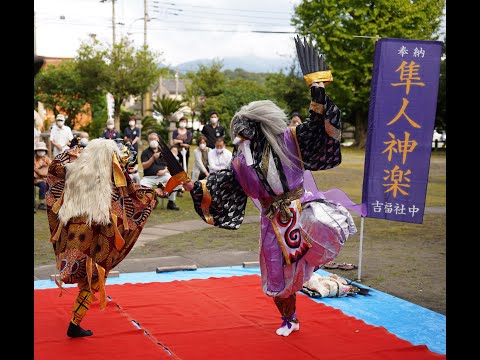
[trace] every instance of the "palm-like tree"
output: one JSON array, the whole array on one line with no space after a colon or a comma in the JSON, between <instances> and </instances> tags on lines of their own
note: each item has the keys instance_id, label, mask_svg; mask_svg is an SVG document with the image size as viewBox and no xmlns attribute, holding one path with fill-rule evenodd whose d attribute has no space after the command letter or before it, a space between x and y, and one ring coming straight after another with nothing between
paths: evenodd
<instances>
[{"instance_id":1,"label":"palm-like tree","mask_svg":"<svg viewBox=\"0 0 480 360\"><path fill-rule=\"evenodd\" d=\"M153 107L150 111L155 111L161 114L168 122L175 121L174 114L180 110L184 106L184 102L180 100L170 98L164 95L160 98L155 99L153 103Z\"/></svg>"},{"instance_id":2,"label":"palm-like tree","mask_svg":"<svg viewBox=\"0 0 480 360\"><path fill-rule=\"evenodd\" d=\"M152 109L149 111L154 111L161 114L163 116L163 120L160 126L159 135L165 138L165 133L168 138L168 143L170 143L174 127L168 127L171 123L176 121L175 114L184 106L184 102L180 100L170 98L164 95L160 98L158 98L153 101Z\"/></svg>"}]
</instances>

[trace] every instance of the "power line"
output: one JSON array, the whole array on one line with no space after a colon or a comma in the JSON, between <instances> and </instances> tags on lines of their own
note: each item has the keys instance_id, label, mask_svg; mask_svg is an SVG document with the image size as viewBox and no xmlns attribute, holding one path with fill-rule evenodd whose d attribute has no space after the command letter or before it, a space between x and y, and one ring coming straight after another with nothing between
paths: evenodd
<instances>
[{"instance_id":1,"label":"power line","mask_svg":"<svg viewBox=\"0 0 480 360\"><path fill-rule=\"evenodd\" d=\"M227 25L231 26L238 25L245 25L262 26L283 27L291 27L291 25L289 24L268 23L246 22L234 22L236 23L228 22L217 22L214 24L219 25ZM183 26L184 22L183 19L177 18L170 20L163 20L160 22L164 23L177 24L182 24ZM211 25L211 22L199 21L189 21L189 25Z\"/></svg>"},{"instance_id":2,"label":"power line","mask_svg":"<svg viewBox=\"0 0 480 360\"><path fill-rule=\"evenodd\" d=\"M262 16L258 16L246 14L245 15L241 14L232 14L207 11L203 11L186 9L171 9L174 10L185 12L185 11L188 12L204 14L213 15L225 15L233 17L256 18L262 19L279 20L287 20L284 18L272 17ZM209 17L212 18L212 16ZM190 15L193 16L195 15Z\"/></svg>"},{"instance_id":3,"label":"power line","mask_svg":"<svg viewBox=\"0 0 480 360\"><path fill-rule=\"evenodd\" d=\"M251 12L255 13L262 12L271 13L290 14L287 12L280 11L264 10L259 10L257 9L253 10L241 9L225 8L221 8L205 6L199 6L179 3L179 4L161 1L152 1L155 3L161 3L169 5L177 6L186 6L190 8L194 7L198 8L211 9L225 10L232 11L236 11Z\"/></svg>"},{"instance_id":4,"label":"power line","mask_svg":"<svg viewBox=\"0 0 480 360\"><path fill-rule=\"evenodd\" d=\"M273 31L251 30L237 30L215 29L210 29L188 28L150 28L150 30L155 31L192 31L209 32L213 32L244 33L254 33L277 34L296 34L296 32L294 31Z\"/></svg>"}]
</instances>

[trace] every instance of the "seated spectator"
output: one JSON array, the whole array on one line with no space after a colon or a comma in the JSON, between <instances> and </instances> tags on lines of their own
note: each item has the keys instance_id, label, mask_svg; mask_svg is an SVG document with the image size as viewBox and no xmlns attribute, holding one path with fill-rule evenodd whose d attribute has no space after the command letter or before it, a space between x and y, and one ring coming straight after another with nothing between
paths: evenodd
<instances>
[{"instance_id":1,"label":"seated spectator","mask_svg":"<svg viewBox=\"0 0 480 360\"><path fill-rule=\"evenodd\" d=\"M159 184L165 186L171 177L171 175L168 170L166 163L163 159L159 147L159 136L155 133L150 133L148 136L149 147L144 150L141 155L141 160L144 174L140 182L141 186L145 186L151 188L159 187ZM167 210L180 210L175 203L177 191L173 191L169 196L169 200L167 206ZM179 186L174 190L180 190L183 186ZM156 202L154 209L157 205Z\"/></svg>"},{"instance_id":2,"label":"seated spectator","mask_svg":"<svg viewBox=\"0 0 480 360\"><path fill-rule=\"evenodd\" d=\"M224 169L229 168L232 157L232 152L227 149L226 146L225 141L223 137L218 137L215 142L215 149L214 149L208 153L209 173L212 173Z\"/></svg>"},{"instance_id":3,"label":"seated spectator","mask_svg":"<svg viewBox=\"0 0 480 360\"><path fill-rule=\"evenodd\" d=\"M182 168L183 168L183 163L179 154L179 150L177 146L176 145L172 145L170 148L171 151L174 156L179 163Z\"/></svg>"},{"instance_id":4,"label":"seated spectator","mask_svg":"<svg viewBox=\"0 0 480 360\"><path fill-rule=\"evenodd\" d=\"M118 138L121 138L120 134L114 127L114 120L112 119L108 119L106 124L106 128L103 132L102 137L106 139L109 139L114 140Z\"/></svg>"},{"instance_id":5,"label":"seated spectator","mask_svg":"<svg viewBox=\"0 0 480 360\"><path fill-rule=\"evenodd\" d=\"M88 145L89 139L89 134L86 132L81 132L79 135L79 146L82 147L86 147Z\"/></svg>"},{"instance_id":6,"label":"seated spectator","mask_svg":"<svg viewBox=\"0 0 480 360\"><path fill-rule=\"evenodd\" d=\"M89 137L87 132L82 132L77 135L75 135L70 143L70 146L69 146L71 149L75 147L82 148L86 147L89 141Z\"/></svg>"},{"instance_id":7,"label":"seated spectator","mask_svg":"<svg viewBox=\"0 0 480 360\"><path fill-rule=\"evenodd\" d=\"M39 199L38 210L46 210L46 202L45 198L46 192L46 180L48 172L48 167L52 161L47 155L47 148L44 142L39 141L35 146L34 151L34 185L39 188Z\"/></svg>"},{"instance_id":8,"label":"seated spectator","mask_svg":"<svg viewBox=\"0 0 480 360\"><path fill-rule=\"evenodd\" d=\"M206 136L202 135L198 139L197 144L198 142L198 147L193 151L194 155L194 166L192 172L192 179L193 181L205 179L209 175L208 156L210 149L207 145L207 140Z\"/></svg>"},{"instance_id":9,"label":"seated spectator","mask_svg":"<svg viewBox=\"0 0 480 360\"><path fill-rule=\"evenodd\" d=\"M139 165L138 164L138 154L135 154L135 160L132 165L128 166L127 168L127 172L129 175L134 184L140 184L141 182L140 176L138 170ZM124 144L131 143L130 139L127 138L126 141L124 138Z\"/></svg>"}]
</instances>

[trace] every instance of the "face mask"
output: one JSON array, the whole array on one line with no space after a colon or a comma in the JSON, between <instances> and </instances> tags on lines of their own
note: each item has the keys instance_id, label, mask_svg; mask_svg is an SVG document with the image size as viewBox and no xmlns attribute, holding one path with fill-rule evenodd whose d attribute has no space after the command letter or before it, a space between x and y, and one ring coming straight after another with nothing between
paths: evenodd
<instances>
[{"instance_id":1,"label":"face mask","mask_svg":"<svg viewBox=\"0 0 480 360\"><path fill-rule=\"evenodd\" d=\"M80 140L79 144L84 147L87 146L87 145L89 141L88 139L84 138L80 139Z\"/></svg>"},{"instance_id":2,"label":"face mask","mask_svg":"<svg viewBox=\"0 0 480 360\"><path fill-rule=\"evenodd\" d=\"M153 140L149 142L149 144L150 148L154 149L158 148L158 142L155 140Z\"/></svg>"},{"instance_id":3,"label":"face mask","mask_svg":"<svg viewBox=\"0 0 480 360\"><path fill-rule=\"evenodd\" d=\"M205 143L201 143L199 146L199 148L203 150L204 149L206 148L206 144Z\"/></svg>"},{"instance_id":4,"label":"face mask","mask_svg":"<svg viewBox=\"0 0 480 360\"><path fill-rule=\"evenodd\" d=\"M185 128L186 127L186 123L184 122L180 122L179 125L180 128Z\"/></svg>"},{"instance_id":5,"label":"face mask","mask_svg":"<svg viewBox=\"0 0 480 360\"><path fill-rule=\"evenodd\" d=\"M224 149L222 148L216 148L217 155L218 154L222 154Z\"/></svg>"},{"instance_id":6,"label":"face mask","mask_svg":"<svg viewBox=\"0 0 480 360\"><path fill-rule=\"evenodd\" d=\"M114 125L107 125L107 129L112 130L114 127Z\"/></svg>"},{"instance_id":7,"label":"face mask","mask_svg":"<svg viewBox=\"0 0 480 360\"><path fill-rule=\"evenodd\" d=\"M65 123L62 121L57 121L56 124L60 129L63 125Z\"/></svg>"},{"instance_id":8,"label":"face mask","mask_svg":"<svg viewBox=\"0 0 480 360\"><path fill-rule=\"evenodd\" d=\"M213 117L211 118L210 119L210 120L212 124L216 124L218 122L218 118Z\"/></svg>"},{"instance_id":9,"label":"face mask","mask_svg":"<svg viewBox=\"0 0 480 360\"><path fill-rule=\"evenodd\" d=\"M130 121L129 124L130 127L134 127L135 125L135 121Z\"/></svg>"},{"instance_id":10,"label":"face mask","mask_svg":"<svg viewBox=\"0 0 480 360\"><path fill-rule=\"evenodd\" d=\"M236 145L239 144L242 140L242 138L241 138L237 136L238 137L235 137L232 143L234 144L232 145Z\"/></svg>"},{"instance_id":11,"label":"face mask","mask_svg":"<svg viewBox=\"0 0 480 360\"><path fill-rule=\"evenodd\" d=\"M40 156L45 156L46 155L46 151L37 151L37 155Z\"/></svg>"}]
</instances>

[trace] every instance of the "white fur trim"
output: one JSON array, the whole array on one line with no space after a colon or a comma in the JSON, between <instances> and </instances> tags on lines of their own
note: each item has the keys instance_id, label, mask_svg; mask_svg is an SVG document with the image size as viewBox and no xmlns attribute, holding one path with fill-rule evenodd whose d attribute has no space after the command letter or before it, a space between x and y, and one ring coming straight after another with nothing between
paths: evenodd
<instances>
[{"instance_id":1,"label":"white fur trim","mask_svg":"<svg viewBox=\"0 0 480 360\"><path fill-rule=\"evenodd\" d=\"M113 190L112 173L112 154L121 155L115 141L107 139L93 139L82 151L76 160L70 163L66 164L66 173L63 203L59 211L59 219L65 226L71 218L79 216L85 216L88 225L95 223L101 225L105 225L110 223L110 217L111 199Z\"/></svg>"}]
</instances>

